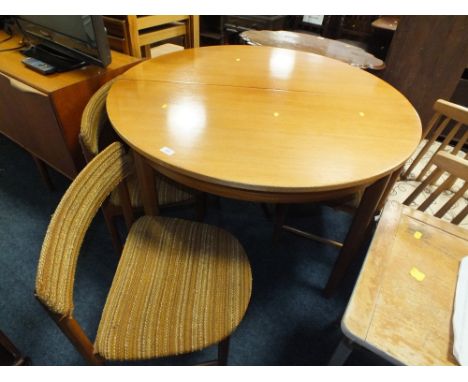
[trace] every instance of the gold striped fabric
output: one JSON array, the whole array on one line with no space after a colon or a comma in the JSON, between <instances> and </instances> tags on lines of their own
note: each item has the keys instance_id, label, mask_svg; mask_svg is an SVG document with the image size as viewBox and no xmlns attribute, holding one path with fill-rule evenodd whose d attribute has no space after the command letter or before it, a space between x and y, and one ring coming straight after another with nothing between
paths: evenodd
<instances>
[{"instance_id":1,"label":"gold striped fabric","mask_svg":"<svg viewBox=\"0 0 468 382\"><path fill-rule=\"evenodd\" d=\"M107 128L112 128L106 111L106 99L109 91L115 80L114 79L103 85L89 100L83 112L81 123L80 136L82 143L93 156L97 155L99 151L99 138L102 131ZM167 180L157 174L155 178L158 201L160 206L184 202L193 199L193 195L179 185ZM131 203L133 207L142 207L141 193L137 183L136 177L132 176L127 180ZM119 192L112 192L109 202L120 207Z\"/></svg>"},{"instance_id":2,"label":"gold striped fabric","mask_svg":"<svg viewBox=\"0 0 468 382\"><path fill-rule=\"evenodd\" d=\"M156 217L142 217L133 225L124 248L104 309L95 343L95 352L108 360L139 360L185 353L195 351L219 342L229 335L237 326L245 314L251 295L252 279L249 261L240 243L230 234L223 230L204 224L175 219Z\"/></svg>"},{"instance_id":3,"label":"gold striped fabric","mask_svg":"<svg viewBox=\"0 0 468 382\"><path fill-rule=\"evenodd\" d=\"M97 155L99 151L99 137L101 132L106 126L110 126L110 124L106 110L106 99L111 86L115 83L115 79L104 84L89 100L83 112L81 122L80 135L81 141L85 146L88 151L94 155Z\"/></svg>"},{"instance_id":4,"label":"gold striped fabric","mask_svg":"<svg viewBox=\"0 0 468 382\"><path fill-rule=\"evenodd\" d=\"M157 174L155 174L155 183L157 192L158 204L160 206L184 202L193 199L193 195L183 189L183 187L169 180L163 178ZM137 179L135 175L128 177L127 182L132 207L140 207L143 205L140 188L138 186ZM116 206L120 206L120 197L118 192L111 192L110 202Z\"/></svg>"},{"instance_id":5,"label":"gold striped fabric","mask_svg":"<svg viewBox=\"0 0 468 382\"><path fill-rule=\"evenodd\" d=\"M80 173L66 192L51 219L41 251L36 280L36 293L39 299L52 311L59 314L70 315L73 309L73 290L76 266L81 245L86 231L101 204L114 188L127 176L132 172L132 167L125 154L123 145L119 143L113 143L92 160Z\"/></svg>"}]
</instances>

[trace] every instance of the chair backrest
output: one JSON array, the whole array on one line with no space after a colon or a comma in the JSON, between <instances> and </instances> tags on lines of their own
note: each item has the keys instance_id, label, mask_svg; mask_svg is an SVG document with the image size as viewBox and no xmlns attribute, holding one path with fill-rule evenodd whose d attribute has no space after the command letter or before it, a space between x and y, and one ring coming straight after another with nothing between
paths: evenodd
<instances>
[{"instance_id":1,"label":"chair backrest","mask_svg":"<svg viewBox=\"0 0 468 382\"><path fill-rule=\"evenodd\" d=\"M152 44L158 43L178 37L184 37L184 44L185 48L199 47L199 16L181 15L160 15L138 16L127 16L127 20L129 31L131 55L138 57L142 57L142 48L144 48L143 56L150 57L150 48Z\"/></svg>"},{"instance_id":2,"label":"chair backrest","mask_svg":"<svg viewBox=\"0 0 468 382\"><path fill-rule=\"evenodd\" d=\"M421 203L417 209L421 211L425 211L434 203L439 200L441 206L434 215L439 218L443 217L451 210L453 211L455 204L459 201L464 201L463 205L458 209L459 211L454 212L451 221L454 224L460 224L468 213L468 202L464 199L464 195L468 188L468 160L446 152L438 152L434 158L434 163L436 168L406 199L402 204L409 205L414 202L419 195L427 194L427 198ZM449 194L445 201L439 199L450 187L457 179L464 181L458 191ZM451 175L438 186L434 186L439 178L444 174L444 171Z\"/></svg>"},{"instance_id":3,"label":"chair backrest","mask_svg":"<svg viewBox=\"0 0 468 382\"><path fill-rule=\"evenodd\" d=\"M372 35L373 31L372 25L372 21L376 19L376 16L372 16L368 15L362 16L352 15L354 16L340 16L340 21L338 33L338 38L344 38L348 37L356 38L360 40L366 40Z\"/></svg>"},{"instance_id":4,"label":"chair backrest","mask_svg":"<svg viewBox=\"0 0 468 382\"><path fill-rule=\"evenodd\" d=\"M115 79L104 84L89 100L82 114L81 125L79 136L79 140L82 148L83 153L87 162L91 160L97 155L100 150L100 142L101 134L107 131L113 132L106 110L106 99L110 89L115 80ZM115 137L112 137L111 141L115 141Z\"/></svg>"},{"instance_id":5,"label":"chair backrest","mask_svg":"<svg viewBox=\"0 0 468 382\"><path fill-rule=\"evenodd\" d=\"M116 50L125 54L130 55L131 51L129 35L128 22L125 16L114 15L112 16L103 16L103 19L106 30L109 43L109 47L113 50Z\"/></svg>"},{"instance_id":6,"label":"chair backrest","mask_svg":"<svg viewBox=\"0 0 468 382\"><path fill-rule=\"evenodd\" d=\"M465 125L468 125L468 108L440 99L435 102L434 107L435 113L428 125L423 132L423 143L420 150L410 165L400 176L403 180L411 178L420 181L426 177L434 167L434 158L437 153L441 151L446 151L456 155L461 151L468 138L468 130ZM455 146L449 146L459 132L461 133L457 139ZM433 148L436 143L436 149Z\"/></svg>"},{"instance_id":7,"label":"chair backrest","mask_svg":"<svg viewBox=\"0 0 468 382\"><path fill-rule=\"evenodd\" d=\"M97 211L107 196L120 184L121 190L128 191L123 180L133 172L132 167L125 153L124 147L121 143L115 142L109 146L93 159L78 175L64 195L53 216L49 225L41 251L36 280L36 295L43 304L54 313L69 317L73 310L73 290L77 260L85 234Z\"/></svg>"}]
</instances>

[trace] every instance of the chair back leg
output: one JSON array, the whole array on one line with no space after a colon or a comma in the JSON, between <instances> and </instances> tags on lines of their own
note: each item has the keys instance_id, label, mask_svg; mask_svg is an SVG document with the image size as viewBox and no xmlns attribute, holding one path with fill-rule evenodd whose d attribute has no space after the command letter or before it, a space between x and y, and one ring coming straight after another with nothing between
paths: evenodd
<instances>
[{"instance_id":1,"label":"chair back leg","mask_svg":"<svg viewBox=\"0 0 468 382\"><path fill-rule=\"evenodd\" d=\"M112 245L115 253L116 253L117 257L120 257L122 250L122 242L119 234L117 228L116 223L114 219L115 217L111 211L112 207L106 202L105 202L101 209L108 230L111 236Z\"/></svg>"}]
</instances>

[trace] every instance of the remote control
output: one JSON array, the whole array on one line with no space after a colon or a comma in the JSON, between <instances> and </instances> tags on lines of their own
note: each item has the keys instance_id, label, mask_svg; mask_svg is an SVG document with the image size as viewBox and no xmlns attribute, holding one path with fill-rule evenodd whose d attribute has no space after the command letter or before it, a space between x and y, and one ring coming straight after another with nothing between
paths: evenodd
<instances>
[{"instance_id":1,"label":"remote control","mask_svg":"<svg viewBox=\"0 0 468 382\"><path fill-rule=\"evenodd\" d=\"M42 74L48 74L55 73L57 68L53 66L44 62L31 57L28 57L24 59L23 58L22 62L25 66Z\"/></svg>"}]
</instances>

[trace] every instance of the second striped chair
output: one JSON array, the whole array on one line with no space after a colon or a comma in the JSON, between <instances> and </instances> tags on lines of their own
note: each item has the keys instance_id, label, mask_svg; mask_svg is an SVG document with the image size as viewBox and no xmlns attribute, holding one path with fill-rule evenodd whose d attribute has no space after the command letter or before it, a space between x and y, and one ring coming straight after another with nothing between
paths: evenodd
<instances>
[{"instance_id":1,"label":"second striped chair","mask_svg":"<svg viewBox=\"0 0 468 382\"><path fill-rule=\"evenodd\" d=\"M98 153L110 143L118 139L110 123L106 110L106 101L107 95L114 81L112 80L103 85L89 100L83 112L81 123L81 127L79 138L86 161L88 162L94 158ZM197 217L200 221L204 213L203 202L201 198L197 201L194 191L189 190L159 175L155 177L158 205L162 208L185 204L197 203ZM115 217L122 214L119 195L114 191L107 202L103 203L102 210L107 226L111 235L113 244L118 253L121 249L121 243L117 228L115 224ZM127 181L130 197L132 208L142 208L141 194L135 176L131 176Z\"/></svg>"}]
</instances>

